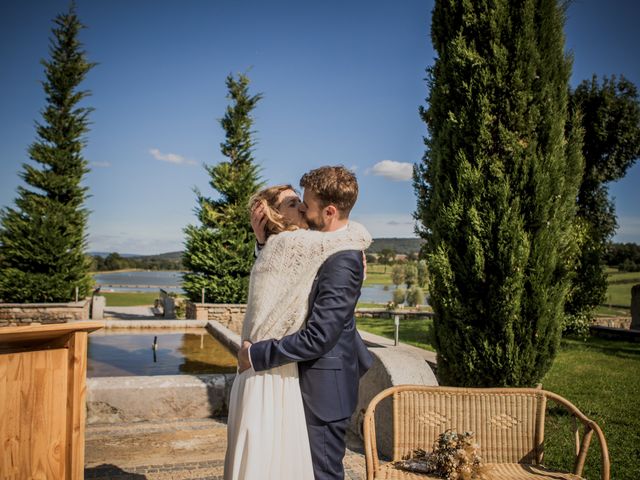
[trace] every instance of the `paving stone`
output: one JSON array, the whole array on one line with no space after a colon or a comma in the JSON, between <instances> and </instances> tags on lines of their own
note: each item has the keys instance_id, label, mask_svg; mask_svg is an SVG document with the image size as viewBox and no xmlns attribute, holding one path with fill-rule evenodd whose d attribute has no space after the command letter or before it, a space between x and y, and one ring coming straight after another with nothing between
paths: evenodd
<instances>
[{"instance_id":1,"label":"paving stone","mask_svg":"<svg viewBox=\"0 0 640 480\"><path fill-rule=\"evenodd\" d=\"M85 451L85 478L95 480L222 480L226 447L226 423L218 419L146 422L125 424L103 425L91 425L87 427ZM348 448L344 463L346 480L360 480L365 478L365 465L361 440L354 435L349 435L347 439Z\"/></svg>"}]
</instances>

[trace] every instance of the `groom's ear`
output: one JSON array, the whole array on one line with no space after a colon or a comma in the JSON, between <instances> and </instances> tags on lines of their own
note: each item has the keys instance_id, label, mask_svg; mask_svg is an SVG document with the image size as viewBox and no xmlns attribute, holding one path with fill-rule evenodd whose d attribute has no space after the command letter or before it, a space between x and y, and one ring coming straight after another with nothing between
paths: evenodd
<instances>
[{"instance_id":1,"label":"groom's ear","mask_svg":"<svg viewBox=\"0 0 640 480\"><path fill-rule=\"evenodd\" d=\"M324 208L325 215L329 218L339 218L339 214L338 209L333 205L331 204Z\"/></svg>"}]
</instances>

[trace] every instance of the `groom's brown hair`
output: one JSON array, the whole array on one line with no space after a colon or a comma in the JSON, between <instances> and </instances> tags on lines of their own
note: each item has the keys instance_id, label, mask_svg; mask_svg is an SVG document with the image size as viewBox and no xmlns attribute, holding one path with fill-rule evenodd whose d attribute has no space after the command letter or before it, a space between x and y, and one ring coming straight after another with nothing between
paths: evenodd
<instances>
[{"instance_id":1,"label":"groom's brown hair","mask_svg":"<svg viewBox=\"0 0 640 480\"><path fill-rule=\"evenodd\" d=\"M358 185L355 174L340 164L339 166L324 166L310 171L302 176L300 182L300 186L305 189L309 189L317 195L321 202L323 207L333 204L338 210L340 219L348 216L356 201L358 196Z\"/></svg>"}]
</instances>

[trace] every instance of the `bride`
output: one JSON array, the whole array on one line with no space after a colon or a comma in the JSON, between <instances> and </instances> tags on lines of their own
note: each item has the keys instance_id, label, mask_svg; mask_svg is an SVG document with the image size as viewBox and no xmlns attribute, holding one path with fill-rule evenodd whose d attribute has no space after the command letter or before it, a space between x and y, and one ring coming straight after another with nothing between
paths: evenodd
<instances>
[{"instance_id":1,"label":"bride","mask_svg":"<svg viewBox=\"0 0 640 480\"><path fill-rule=\"evenodd\" d=\"M335 253L346 250L365 250L371 242L371 237L362 225L351 221L345 229L326 233L309 230L304 217L299 210L300 199L290 184L265 188L255 195L250 202L251 211L260 208L265 213L267 239L254 264L250 278L247 308L243 324L242 339L253 342L281 337L298 331L303 325L308 312L308 299L316 273L325 260ZM227 431L228 445L225 459L224 480L263 479L278 479L313 480L314 474L296 362L268 370L259 372L249 369L237 375L231 390Z\"/></svg>"}]
</instances>

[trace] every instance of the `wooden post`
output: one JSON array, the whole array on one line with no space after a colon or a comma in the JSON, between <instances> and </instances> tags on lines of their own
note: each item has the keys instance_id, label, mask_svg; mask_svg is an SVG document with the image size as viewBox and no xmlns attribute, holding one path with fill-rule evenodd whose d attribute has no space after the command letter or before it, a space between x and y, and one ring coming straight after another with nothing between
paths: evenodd
<instances>
[{"instance_id":1,"label":"wooden post","mask_svg":"<svg viewBox=\"0 0 640 480\"><path fill-rule=\"evenodd\" d=\"M205 289L203 286L201 294L201 303L204 304L205 302Z\"/></svg>"},{"instance_id":2,"label":"wooden post","mask_svg":"<svg viewBox=\"0 0 640 480\"><path fill-rule=\"evenodd\" d=\"M86 410L85 406L86 386L86 367L87 331L73 333L68 343L68 367L66 433L66 447L67 451L66 464L67 478L76 479L84 478L84 431Z\"/></svg>"},{"instance_id":3,"label":"wooden post","mask_svg":"<svg viewBox=\"0 0 640 480\"><path fill-rule=\"evenodd\" d=\"M394 323L395 331L394 340L394 344L396 347L399 343L399 327L400 323L398 314L397 313L394 317Z\"/></svg>"}]
</instances>

